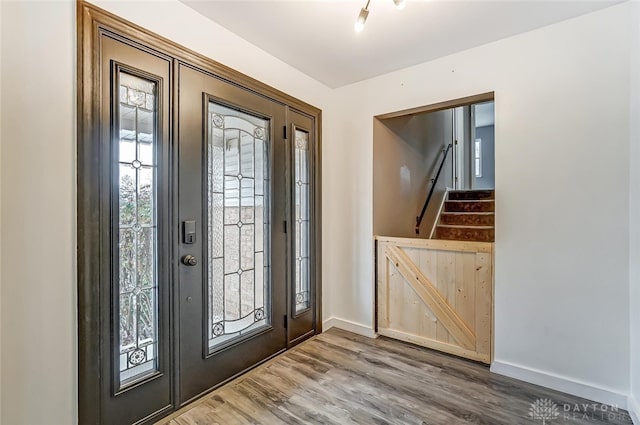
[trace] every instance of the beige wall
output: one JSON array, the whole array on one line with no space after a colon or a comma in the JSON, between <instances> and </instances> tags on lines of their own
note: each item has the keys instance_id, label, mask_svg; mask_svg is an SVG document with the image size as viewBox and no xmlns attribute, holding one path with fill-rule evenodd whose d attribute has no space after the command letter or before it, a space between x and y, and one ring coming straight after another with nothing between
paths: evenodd
<instances>
[{"instance_id":1,"label":"beige wall","mask_svg":"<svg viewBox=\"0 0 640 425\"><path fill-rule=\"evenodd\" d=\"M404 237L415 237L415 220L422 208L431 186L430 179L436 175L437 169L442 159L442 149L452 141L452 109L427 114L413 115L381 120L374 119L373 144L373 235ZM428 238L447 187L452 187L452 152L449 152L431 201L422 223L419 237Z\"/></svg>"}]
</instances>

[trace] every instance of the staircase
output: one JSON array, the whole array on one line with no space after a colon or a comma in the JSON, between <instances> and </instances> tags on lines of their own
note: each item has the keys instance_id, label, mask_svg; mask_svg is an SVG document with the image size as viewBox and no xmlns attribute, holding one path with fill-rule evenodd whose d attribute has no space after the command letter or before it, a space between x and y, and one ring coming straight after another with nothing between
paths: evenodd
<instances>
[{"instance_id":1,"label":"staircase","mask_svg":"<svg viewBox=\"0 0 640 425\"><path fill-rule=\"evenodd\" d=\"M494 229L495 192L491 190L462 190L448 192L448 197L445 202L436 227L435 239L471 241L494 242Z\"/></svg>"}]
</instances>

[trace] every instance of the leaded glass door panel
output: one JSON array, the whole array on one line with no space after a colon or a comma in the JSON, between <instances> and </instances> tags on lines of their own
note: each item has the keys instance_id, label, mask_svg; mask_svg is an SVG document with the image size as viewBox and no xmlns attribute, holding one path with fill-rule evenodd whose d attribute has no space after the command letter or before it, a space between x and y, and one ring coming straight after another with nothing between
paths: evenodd
<instances>
[{"instance_id":1,"label":"leaded glass door panel","mask_svg":"<svg viewBox=\"0 0 640 425\"><path fill-rule=\"evenodd\" d=\"M99 226L101 263L99 283L91 289L99 294L100 316L100 348L90 354L100 360L98 373L101 396L94 407L100 411L100 423L111 424L134 423L145 417L150 421L173 409L171 397L171 333L169 328L172 237L169 215L171 196L169 181L170 153L170 104L171 60L127 45L103 32L101 38L100 121L98 143L85 148L87 152L94 148L92 173L99 179L99 201L95 204L101 219Z\"/></svg>"},{"instance_id":2,"label":"leaded glass door panel","mask_svg":"<svg viewBox=\"0 0 640 425\"><path fill-rule=\"evenodd\" d=\"M285 321L286 307L286 240L284 225L286 218L285 146L283 131L285 124L285 106L187 67L179 67L180 95L178 113L180 127L178 136L179 162L179 217L183 234L179 245L180 259L180 399L183 403L278 352L286 347ZM189 237L186 229L195 228L195 238ZM195 264L188 263L191 258L196 259Z\"/></svg>"},{"instance_id":3,"label":"leaded glass door panel","mask_svg":"<svg viewBox=\"0 0 640 425\"><path fill-rule=\"evenodd\" d=\"M288 183L290 204L289 219L292 224L290 238L291 253L290 262L289 309L288 344L292 346L314 334L316 325L316 231L316 164L316 145L313 118L290 109L288 116L290 124L290 143L288 143L289 173Z\"/></svg>"}]
</instances>

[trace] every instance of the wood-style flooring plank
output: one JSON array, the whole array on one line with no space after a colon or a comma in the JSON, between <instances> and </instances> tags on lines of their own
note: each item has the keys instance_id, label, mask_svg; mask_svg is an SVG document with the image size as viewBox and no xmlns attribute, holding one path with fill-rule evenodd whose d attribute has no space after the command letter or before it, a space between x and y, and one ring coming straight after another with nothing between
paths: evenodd
<instances>
[{"instance_id":1,"label":"wood-style flooring plank","mask_svg":"<svg viewBox=\"0 0 640 425\"><path fill-rule=\"evenodd\" d=\"M541 398L549 399L558 405L559 416L545 422L550 425L561 424L584 425L632 425L627 411L602 412L600 404L548 389L490 373L486 366L424 348L382 337L373 339L336 329L331 329L281 355L210 394L187 410L165 423L172 425L294 424L359 425L379 424L406 425L523 425L542 424L542 419L532 419L529 414L532 403ZM565 411L565 405L571 407L571 411Z\"/></svg>"}]
</instances>

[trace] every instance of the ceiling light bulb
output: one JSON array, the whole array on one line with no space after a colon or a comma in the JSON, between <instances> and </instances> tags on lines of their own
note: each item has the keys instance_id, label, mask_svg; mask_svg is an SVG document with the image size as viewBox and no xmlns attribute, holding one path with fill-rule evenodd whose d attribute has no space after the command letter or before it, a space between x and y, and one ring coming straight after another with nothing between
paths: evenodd
<instances>
[{"instance_id":1,"label":"ceiling light bulb","mask_svg":"<svg viewBox=\"0 0 640 425\"><path fill-rule=\"evenodd\" d=\"M354 28L356 32L361 32L363 29L369 13L369 10L365 8L362 8L355 23Z\"/></svg>"},{"instance_id":2,"label":"ceiling light bulb","mask_svg":"<svg viewBox=\"0 0 640 425\"><path fill-rule=\"evenodd\" d=\"M401 10L405 8L406 4L406 0L393 0L395 5L398 10Z\"/></svg>"}]
</instances>

